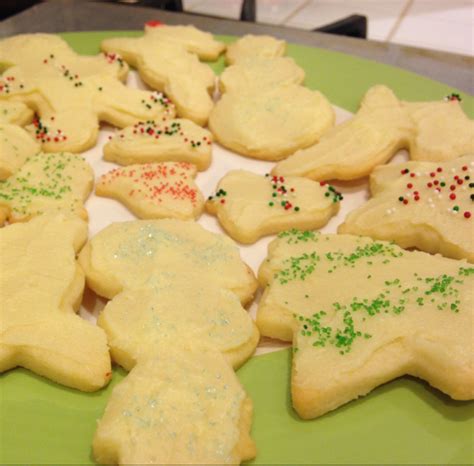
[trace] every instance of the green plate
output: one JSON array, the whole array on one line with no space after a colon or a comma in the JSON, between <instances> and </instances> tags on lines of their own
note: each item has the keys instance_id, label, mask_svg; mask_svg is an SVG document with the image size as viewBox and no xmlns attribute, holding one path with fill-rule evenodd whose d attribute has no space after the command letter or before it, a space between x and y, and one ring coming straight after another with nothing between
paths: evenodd
<instances>
[{"instance_id":1,"label":"green plate","mask_svg":"<svg viewBox=\"0 0 474 466\"><path fill-rule=\"evenodd\" d=\"M418 380L406 377L380 387L368 395L316 420L302 422L292 410L289 389L291 356L288 350L252 358L237 374L254 402L254 420L252 432L258 448L258 455L252 464L402 464L472 464L474 460L473 435L474 402L455 402ZM15 369L0 376L0 464L94 464L91 455L91 443L97 419L101 416L113 388L125 375L124 371L115 368L112 382L107 388L92 394L86 394L57 385L22 369ZM390 86L400 98L411 100L436 100L456 90L445 85L393 67L321 49L290 45L288 52L307 73L306 86L320 90L335 104L354 113L364 92L374 84L381 83ZM90 54L97 53L100 40L117 35L140 36L139 32L115 32L69 33L62 35L78 53ZM464 109L470 117L474 117L474 98L461 93ZM217 71L223 70L222 60L212 66ZM231 37L220 37L228 43Z\"/></svg>"}]
</instances>

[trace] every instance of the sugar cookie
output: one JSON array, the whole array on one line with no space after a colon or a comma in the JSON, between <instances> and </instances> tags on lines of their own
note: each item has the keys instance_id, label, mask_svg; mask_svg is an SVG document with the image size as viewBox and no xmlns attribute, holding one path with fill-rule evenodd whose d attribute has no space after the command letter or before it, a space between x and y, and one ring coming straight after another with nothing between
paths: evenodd
<instances>
[{"instance_id":1,"label":"sugar cookie","mask_svg":"<svg viewBox=\"0 0 474 466\"><path fill-rule=\"evenodd\" d=\"M69 151L74 152L81 152L95 145L98 136L99 120L121 127L133 124L138 121L164 117L173 117L175 112L173 105L163 98L160 94L126 87L118 78L125 78L128 68L118 56L113 54L102 54L94 57L80 56L74 53L63 40L56 36L44 34L28 34L11 37L0 41L0 64L7 68L0 79L0 100L12 100L22 102L38 113L40 118L29 129L42 144L43 150L49 152Z\"/></svg>"},{"instance_id":2,"label":"sugar cookie","mask_svg":"<svg viewBox=\"0 0 474 466\"><path fill-rule=\"evenodd\" d=\"M243 59L236 64L226 68L221 75L219 81L221 92L239 92L248 89L265 89L282 85L297 84L301 84L304 80L305 75L304 70L297 65L292 58L288 57L269 58L259 57Z\"/></svg>"},{"instance_id":3,"label":"sugar cookie","mask_svg":"<svg viewBox=\"0 0 474 466\"><path fill-rule=\"evenodd\" d=\"M200 125L206 125L213 103L211 95L214 89L215 79L214 73L208 65L201 63L196 55L187 51L185 47L156 37L155 28L148 28L144 36L137 38L113 38L102 41L101 49L106 52L119 53L128 63L136 68L144 82L154 89L165 93L176 105L177 112L180 117L187 118Z\"/></svg>"},{"instance_id":4,"label":"sugar cookie","mask_svg":"<svg viewBox=\"0 0 474 466\"><path fill-rule=\"evenodd\" d=\"M223 235L213 234L194 222L168 219L162 220L143 220L111 224L91 239L81 252L79 260L85 271L88 285L98 294L110 299L124 289L142 289L145 283L153 282L153 278L159 271L173 276L184 277L194 270L199 270L200 277L207 277L208 282L234 292L244 304L250 301L253 297L257 284L252 271L241 261L237 247L233 241Z\"/></svg>"},{"instance_id":5,"label":"sugar cookie","mask_svg":"<svg viewBox=\"0 0 474 466\"><path fill-rule=\"evenodd\" d=\"M112 170L101 177L96 185L95 191L97 195L116 199L127 207L138 217L143 219L160 218L176 218L184 220L199 217L204 207L204 200L202 195L194 181L197 173L196 167L188 163L164 162L166 163L157 163L133 165Z\"/></svg>"},{"instance_id":6,"label":"sugar cookie","mask_svg":"<svg viewBox=\"0 0 474 466\"><path fill-rule=\"evenodd\" d=\"M422 378L454 399L465 400L474 398L474 355L472 350L474 269L465 261L457 261L420 252L408 252L392 244L349 235L321 235L293 230L282 234L269 245L269 256L260 268L259 279L266 290L258 308L257 324L263 335L293 341L294 351L291 387L294 408L302 418L311 418L319 416L367 393L381 384L406 374Z\"/></svg>"},{"instance_id":7,"label":"sugar cookie","mask_svg":"<svg viewBox=\"0 0 474 466\"><path fill-rule=\"evenodd\" d=\"M385 163L400 149L408 148L412 158L416 160L445 161L470 153L474 153L474 122L466 117L457 100L441 102L410 103L399 101L390 89L384 86L379 85L371 88L363 98L360 109L353 119L335 127L325 135L317 144L297 152L276 165L272 173L279 176L303 176L317 180L333 179L350 180L367 176L377 165Z\"/></svg>"},{"instance_id":8,"label":"sugar cookie","mask_svg":"<svg viewBox=\"0 0 474 466\"><path fill-rule=\"evenodd\" d=\"M240 365L249 358L258 343L259 335L254 323L240 303L248 301L255 291L255 284L249 268L239 259L237 247L228 238L208 232L193 222L161 220L129 222L111 225L94 237L80 254L80 262L85 271L89 286L102 295L112 298L100 316L98 323L107 333L113 359L132 372L114 391L95 435L93 448L96 461L123 464L151 463L162 464L236 464L255 455L255 447L249 435L252 414L251 404L231 369Z\"/></svg>"},{"instance_id":9,"label":"sugar cookie","mask_svg":"<svg viewBox=\"0 0 474 466\"><path fill-rule=\"evenodd\" d=\"M262 176L243 170L235 170L226 174L219 182L216 193L210 197L206 204L206 208L208 212L217 216L221 225L232 238L244 243L253 243L263 236L279 232L294 227L305 229L313 229L321 227L327 223L331 217L337 214L342 196L331 186L303 178L291 177Z\"/></svg>"},{"instance_id":10,"label":"sugar cookie","mask_svg":"<svg viewBox=\"0 0 474 466\"><path fill-rule=\"evenodd\" d=\"M183 119L173 119L175 120L141 122L117 132L104 147L104 160L124 165L129 165L137 163L160 162L171 161L192 163L200 170L206 170L211 162L212 140L212 134L189 120Z\"/></svg>"},{"instance_id":11,"label":"sugar cookie","mask_svg":"<svg viewBox=\"0 0 474 466\"><path fill-rule=\"evenodd\" d=\"M341 233L358 234L381 240L391 240L405 248L415 247L426 252L437 253L456 259L466 259L470 262L474 262L473 210L474 192L474 155L459 158L443 163L415 162L377 167L372 174L370 179L373 198L347 216L346 221L337 229Z\"/></svg>"},{"instance_id":12,"label":"sugar cookie","mask_svg":"<svg viewBox=\"0 0 474 466\"><path fill-rule=\"evenodd\" d=\"M288 85L231 93L225 93L212 110L209 122L209 126L217 141L226 147L243 155L264 160L281 160L299 148L303 148L315 143L327 131L334 125L334 112L329 102L321 93L296 85Z\"/></svg>"},{"instance_id":13,"label":"sugar cookie","mask_svg":"<svg viewBox=\"0 0 474 466\"><path fill-rule=\"evenodd\" d=\"M215 61L225 49L225 44L214 39L213 35L207 32L202 31L192 25L182 26L176 26L166 25L158 21L148 21L145 26L145 33L157 39L165 40L172 43L185 47L189 52L194 53L201 59L207 61Z\"/></svg>"},{"instance_id":14,"label":"sugar cookie","mask_svg":"<svg viewBox=\"0 0 474 466\"><path fill-rule=\"evenodd\" d=\"M31 157L12 177L0 182L0 224L7 220L11 222L26 221L35 216L50 212L61 212L79 216L84 219L89 218L83 204L92 190L94 175L90 166L80 155L64 153L55 153L45 154L41 153Z\"/></svg>"},{"instance_id":15,"label":"sugar cookie","mask_svg":"<svg viewBox=\"0 0 474 466\"><path fill-rule=\"evenodd\" d=\"M107 383L111 376L110 359L105 334L103 330L77 316L74 311L79 308L84 285L84 274L75 259L75 255L87 239L87 225L82 220L58 215L44 215L24 224L16 224L0 229L0 254L2 262L2 272L0 276L0 330L0 372L21 366L63 385L85 391L97 390Z\"/></svg>"},{"instance_id":16,"label":"sugar cookie","mask_svg":"<svg viewBox=\"0 0 474 466\"><path fill-rule=\"evenodd\" d=\"M24 104L20 102L10 101L4 101L0 100L0 124L12 124L16 125L23 126L29 123L33 120L34 112L28 107Z\"/></svg>"},{"instance_id":17,"label":"sugar cookie","mask_svg":"<svg viewBox=\"0 0 474 466\"><path fill-rule=\"evenodd\" d=\"M254 35L250 34L242 37L233 43L227 46L226 57L226 63L230 65L247 58L259 57L270 58L275 58L283 56L286 51L286 42L267 35Z\"/></svg>"},{"instance_id":18,"label":"sugar cookie","mask_svg":"<svg viewBox=\"0 0 474 466\"><path fill-rule=\"evenodd\" d=\"M0 123L0 181L6 179L16 172L25 162L28 158L39 152L39 144L24 130L18 126L10 124L4 124Z\"/></svg>"},{"instance_id":19,"label":"sugar cookie","mask_svg":"<svg viewBox=\"0 0 474 466\"><path fill-rule=\"evenodd\" d=\"M103 417L99 422L93 444L93 450L96 461L102 464L238 464L255 456L255 446L249 435L252 413L252 405L232 370L218 351L187 345L183 346L170 344L165 355L159 355L135 366L128 376L113 391Z\"/></svg>"}]
</instances>

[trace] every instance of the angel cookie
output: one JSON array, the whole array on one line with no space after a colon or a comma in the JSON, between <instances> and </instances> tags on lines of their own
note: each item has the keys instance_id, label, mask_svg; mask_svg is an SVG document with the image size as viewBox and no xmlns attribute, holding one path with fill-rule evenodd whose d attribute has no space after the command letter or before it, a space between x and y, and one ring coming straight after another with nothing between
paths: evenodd
<instances>
[{"instance_id":1,"label":"angel cookie","mask_svg":"<svg viewBox=\"0 0 474 466\"><path fill-rule=\"evenodd\" d=\"M152 218L176 218L184 220L199 217L204 207L204 200L202 195L194 181L197 171L195 166L184 162L167 162L163 163L138 164L112 170L101 177L97 183L95 193L100 196L115 198L131 210L137 217L145 219Z\"/></svg>"},{"instance_id":2,"label":"angel cookie","mask_svg":"<svg viewBox=\"0 0 474 466\"><path fill-rule=\"evenodd\" d=\"M58 383L85 391L98 390L110 380L111 372L110 358L104 331L79 317L75 313L79 307L84 286L84 276L74 257L87 239L87 225L81 219L55 215L44 215L24 224L16 224L0 229L0 254L2 262L0 277L0 372L21 366Z\"/></svg>"},{"instance_id":3,"label":"angel cookie","mask_svg":"<svg viewBox=\"0 0 474 466\"><path fill-rule=\"evenodd\" d=\"M0 100L22 102L35 111L40 117L29 129L41 143L44 151L53 152L61 151L80 152L92 147L97 139L100 120L116 126L123 127L141 120L174 116L174 106L160 94L126 87L120 80L125 77L128 68L116 54L104 54L93 57L76 55L58 36L43 34L27 34L0 40L0 65L5 71L0 78Z\"/></svg>"},{"instance_id":4,"label":"angel cookie","mask_svg":"<svg viewBox=\"0 0 474 466\"><path fill-rule=\"evenodd\" d=\"M16 125L23 126L29 123L33 120L34 113L29 107L24 104L20 102L10 101L4 101L0 100L0 124L12 124Z\"/></svg>"},{"instance_id":5,"label":"angel cookie","mask_svg":"<svg viewBox=\"0 0 474 466\"><path fill-rule=\"evenodd\" d=\"M265 89L279 86L295 84L300 85L304 80L305 75L304 70L297 65L292 58L288 57L269 58L263 57L253 57L240 60L237 64L227 67L221 75L219 81L220 88L221 92L237 92L248 89Z\"/></svg>"},{"instance_id":6,"label":"angel cookie","mask_svg":"<svg viewBox=\"0 0 474 466\"><path fill-rule=\"evenodd\" d=\"M345 221L337 230L341 233L358 234L382 240L392 240L402 247L407 248L414 247L430 253L438 253L457 259L466 259L470 262L474 262L474 240L472 223L474 195L474 155L459 158L443 163L415 162L377 167L369 178L373 198L365 204L348 215Z\"/></svg>"},{"instance_id":7,"label":"angel cookie","mask_svg":"<svg viewBox=\"0 0 474 466\"><path fill-rule=\"evenodd\" d=\"M213 61L217 60L219 56L225 49L225 44L216 40L212 34L201 30L191 25L184 26L180 25L176 26L166 25L159 21L148 21L145 25L145 34L148 36L182 46L189 52L196 54L201 60L208 61Z\"/></svg>"},{"instance_id":8,"label":"angel cookie","mask_svg":"<svg viewBox=\"0 0 474 466\"><path fill-rule=\"evenodd\" d=\"M286 51L286 42L267 35L254 35L250 34L244 36L228 46L226 53L226 62L229 66L244 59L257 57L270 58L275 58L283 56Z\"/></svg>"},{"instance_id":9,"label":"angel cookie","mask_svg":"<svg viewBox=\"0 0 474 466\"><path fill-rule=\"evenodd\" d=\"M109 53L119 53L128 63L136 68L144 82L154 89L164 92L175 104L179 116L191 120L200 125L206 125L213 103L211 95L214 89L215 77L214 73L208 65L201 63L196 55L187 51L184 46L161 39L155 34L156 28L148 28L144 36L137 38L113 38L104 40L101 45L102 50Z\"/></svg>"},{"instance_id":10,"label":"angel cookie","mask_svg":"<svg viewBox=\"0 0 474 466\"><path fill-rule=\"evenodd\" d=\"M25 130L18 126L11 124L4 124L0 123L0 181L5 180L17 171L25 162L28 158L39 152L40 146Z\"/></svg>"},{"instance_id":11,"label":"angel cookie","mask_svg":"<svg viewBox=\"0 0 474 466\"><path fill-rule=\"evenodd\" d=\"M400 101L389 88L379 85L370 89L363 98L360 109L353 119L337 126L325 134L317 144L297 152L275 166L273 174L287 176L303 176L317 180L333 179L350 180L368 176L377 165L385 163L400 149L408 149L413 160L437 161L445 161L474 152L474 122L464 114L457 99L447 99L446 101L413 103Z\"/></svg>"},{"instance_id":12,"label":"angel cookie","mask_svg":"<svg viewBox=\"0 0 474 466\"><path fill-rule=\"evenodd\" d=\"M211 162L212 140L212 134L189 120L183 119L173 119L162 121L152 121L140 122L117 132L104 147L104 160L124 165L129 165L139 163L159 162L172 161L193 163L199 171L206 170Z\"/></svg>"},{"instance_id":13,"label":"angel cookie","mask_svg":"<svg viewBox=\"0 0 474 466\"><path fill-rule=\"evenodd\" d=\"M76 154L60 153L53 153L45 154L41 153L31 157L12 177L0 182L0 225L6 220L13 222L26 221L35 216L50 212L61 212L76 215L86 220L88 216L83 204L92 190L94 176L90 165L80 156Z\"/></svg>"},{"instance_id":14,"label":"angel cookie","mask_svg":"<svg viewBox=\"0 0 474 466\"><path fill-rule=\"evenodd\" d=\"M93 448L96 461L123 464L151 463L162 464L235 464L254 456L255 448L249 436L252 412L251 403L236 378L231 368L240 366L254 351L259 337L255 325L240 303L249 300L255 290L254 280L248 268L240 259L235 245L225 237L207 232L195 223L172 220L138 221L111 225L94 237L81 253L80 258L90 286L97 292L111 299L97 322L107 333L113 359L132 372L115 390L95 435Z\"/></svg>"},{"instance_id":15,"label":"angel cookie","mask_svg":"<svg viewBox=\"0 0 474 466\"><path fill-rule=\"evenodd\" d=\"M246 156L264 160L281 160L299 148L303 148L313 144L334 125L334 112L329 102L321 93L294 84L292 85L250 89L240 92L226 92L213 108L209 121L209 126L217 141L228 148Z\"/></svg>"},{"instance_id":16,"label":"angel cookie","mask_svg":"<svg viewBox=\"0 0 474 466\"><path fill-rule=\"evenodd\" d=\"M231 237L243 243L253 243L263 236L282 231L292 227L304 229L316 229L326 224L332 216L336 215L339 209L339 202L343 197L332 186L303 178L291 177L286 178L267 175L263 176L242 170L229 171L219 182L216 193L207 200L206 207L208 212L217 216L222 226Z\"/></svg>"},{"instance_id":17,"label":"angel cookie","mask_svg":"<svg viewBox=\"0 0 474 466\"><path fill-rule=\"evenodd\" d=\"M408 373L423 379L456 400L474 399L474 356L472 347L474 270L466 261L457 261L420 252L408 252L392 244L349 235L321 235L293 230L280 235L269 247L269 256L259 270L260 285L267 287L258 310L257 324L263 335L294 341L293 364L291 385L293 405L302 418L315 418L367 393L380 385Z\"/></svg>"}]
</instances>

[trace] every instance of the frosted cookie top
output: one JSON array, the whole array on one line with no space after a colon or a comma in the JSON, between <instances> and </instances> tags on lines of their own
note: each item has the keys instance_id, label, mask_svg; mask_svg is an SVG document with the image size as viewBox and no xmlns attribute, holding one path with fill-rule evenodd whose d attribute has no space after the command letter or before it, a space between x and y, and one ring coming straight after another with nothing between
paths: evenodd
<instances>
[{"instance_id":1,"label":"frosted cookie top","mask_svg":"<svg viewBox=\"0 0 474 466\"><path fill-rule=\"evenodd\" d=\"M201 277L218 286L235 292L243 302L250 300L256 287L255 279L249 268L241 261L237 247L233 241L223 235L211 233L194 222L174 220L151 220L116 223L110 225L93 237L81 253L80 261L84 268L89 284L98 294L111 298L124 288L135 289L153 285L155 281L160 282L160 276L180 278L197 271Z\"/></svg>"},{"instance_id":2,"label":"frosted cookie top","mask_svg":"<svg viewBox=\"0 0 474 466\"><path fill-rule=\"evenodd\" d=\"M250 34L244 36L233 43L227 46L226 59L227 64L231 65L244 59L256 57L275 58L283 56L286 51L286 42L267 35L254 35Z\"/></svg>"},{"instance_id":3,"label":"frosted cookie top","mask_svg":"<svg viewBox=\"0 0 474 466\"><path fill-rule=\"evenodd\" d=\"M473 269L466 261L456 261L420 252L407 252L392 244L349 235L318 235L312 232L289 231L282 234L269 247L269 258L262 264L259 274L261 285L269 285L259 307L257 323L263 335L294 341L294 355L292 383L293 403L299 414L306 418L318 416L366 393L380 384L404 374L419 376L456 399L471 399L474 395L474 379L472 371L474 355L470 349L473 320Z\"/></svg>"}]
</instances>

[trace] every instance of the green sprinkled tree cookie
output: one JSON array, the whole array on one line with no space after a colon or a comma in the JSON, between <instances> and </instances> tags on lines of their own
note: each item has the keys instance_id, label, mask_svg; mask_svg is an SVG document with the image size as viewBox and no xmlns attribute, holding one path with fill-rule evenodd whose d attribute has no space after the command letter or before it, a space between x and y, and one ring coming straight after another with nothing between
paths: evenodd
<instances>
[{"instance_id":1,"label":"green sprinkled tree cookie","mask_svg":"<svg viewBox=\"0 0 474 466\"><path fill-rule=\"evenodd\" d=\"M79 56L61 39L55 35L41 34L24 34L0 40L0 69L5 70L0 77L0 101L10 101L21 102L36 112L39 116L28 129L42 145L42 150L49 152L82 152L95 145L98 136L99 120L120 127L124 127L142 120L175 116L174 106L159 93L133 89L125 86L120 80L125 78L129 68L117 54L102 54L95 56Z\"/></svg>"},{"instance_id":2,"label":"green sprinkled tree cookie","mask_svg":"<svg viewBox=\"0 0 474 466\"><path fill-rule=\"evenodd\" d=\"M266 288L258 309L257 323L262 335L293 342L293 364L291 385L293 405L302 418L314 418L368 393L379 385L406 374L417 376L457 400L474 399L474 354L472 350L474 269L465 261L457 261L420 252L408 252L388 242L377 242L366 238L347 235L322 235L294 230L282 234L270 244L268 259L260 266L259 281Z\"/></svg>"},{"instance_id":3,"label":"green sprinkled tree cookie","mask_svg":"<svg viewBox=\"0 0 474 466\"><path fill-rule=\"evenodd\" d=\"M267 175L263 176L242 170L235 170L226 174L219 182L216 193L210 197L206 203L206 208L208 212L217 216L222 226L231 237L243 243L253 243L263 236L280 232L292 227L304 229L315 229L324 226L332 216L336 215L339 209L339 203L343 196L331 186L303 178L291 177L286 178Z\"/></svg>"},{"instance_id":4,"label":"green sprinkled tree cookie","mask_svg":"<svg viewBox=\"0 0 474 466\"><path fill-rule=\"evenodd\" d=\"M4 124L0 123L0 181L6 179L15 173L25 162L28 158L39 152L40 146L25 130L18 126L11 124Z\"/></svg>"},{"instance_id":5,"label":"green sprinkled tree cookie","mask_svg":"<svg viewBox=\"0 0 474 466\"><path fill-rule=\"evenodd\" d=\"M474 152L474 122L464 114L458 99L448 98L444 101L412 103L400 101L388 87L377 85L368 90L362 101L360 109L354 118L335 127L324 135L318 143L297 152L275 166L272 173L279 176L303 176L316 180L328 180L333 179L350 180L368 176L376 166L385 163L400 149L409 149L411 160L441 162Z\"/></svg>"},{"instance_id":6,"label":"green sprinkled tree cookie","mask_svg":"<svg viewBox=\"0 0 474 466\"><path fill-rule=\"evenodd\" d=\"M89 195L92 189L94 177L92 169L88 163L79 155L66 153L52 153L48 154L40 153L28 159L22 167L12 176L4 181L0 181L0 224L6 221L13 222L26 221L35 216L50 212L61 212L78 216L86 220L88 216L83 204Z\"/></svg>"},{"instance_id":7,"label":"green sprinkled tree cookie","mask_svg":"<svg viewBox=\"0 0 474 466\"><path fill-rule=\"evenodd\" d=\"M347 216L346 221L337 229L341 233L364 235L377 239L394 241L402 247L406 248L415 247L426 252L437 253L456 259L467 259L470 263L474 262L473 208L474 198L474 154L442 163L415 162L377 167L371 175L370 182L373 198Z\"/></svg>"},{"instance_id":8,"label":"green sprinkled tree cookie","mask_svg":"<svg viewBox=\"0 0 474 466\"><path fill-rule=\"evenodd\" d=\"M179 117L187 118L202 126L206 125L213 103L211 95L214 89L215 81L215 74L208 65L200 62L197 56L186 49L184 45L170 41L168 37L158 34L162 29L148 27L145 31L145 35L138 38L113 38L104 40L101 45L101 49L107 53L118 53L131 65L137 69L143 81L153 88L165 94L175 103Z\"/></svg>"},{"instance_id":9,"label":"green sprinkled tree cookie","mask_svg":"<svg viewBox=\"0 0 474 466\"><path fill-rule=\"evenodd\" d=\"M115 388L95 435L93 447L95 460L102 463L127 464L236 464L255 455L255 447L249 435L252 415L252 404L232 370L246 361L254 351L259 339L259 334L253 321L240 303L250 300L256 288L254 276L240 258L235 244L226 237L208 232L196 223L174 220L156 220L112 224L90 240L80 254L79 261L85 271L88 285L98 293L111 299L100 316L97 324L107 333L113 359L131 373Z\"/></svg>"}]
</instances>

